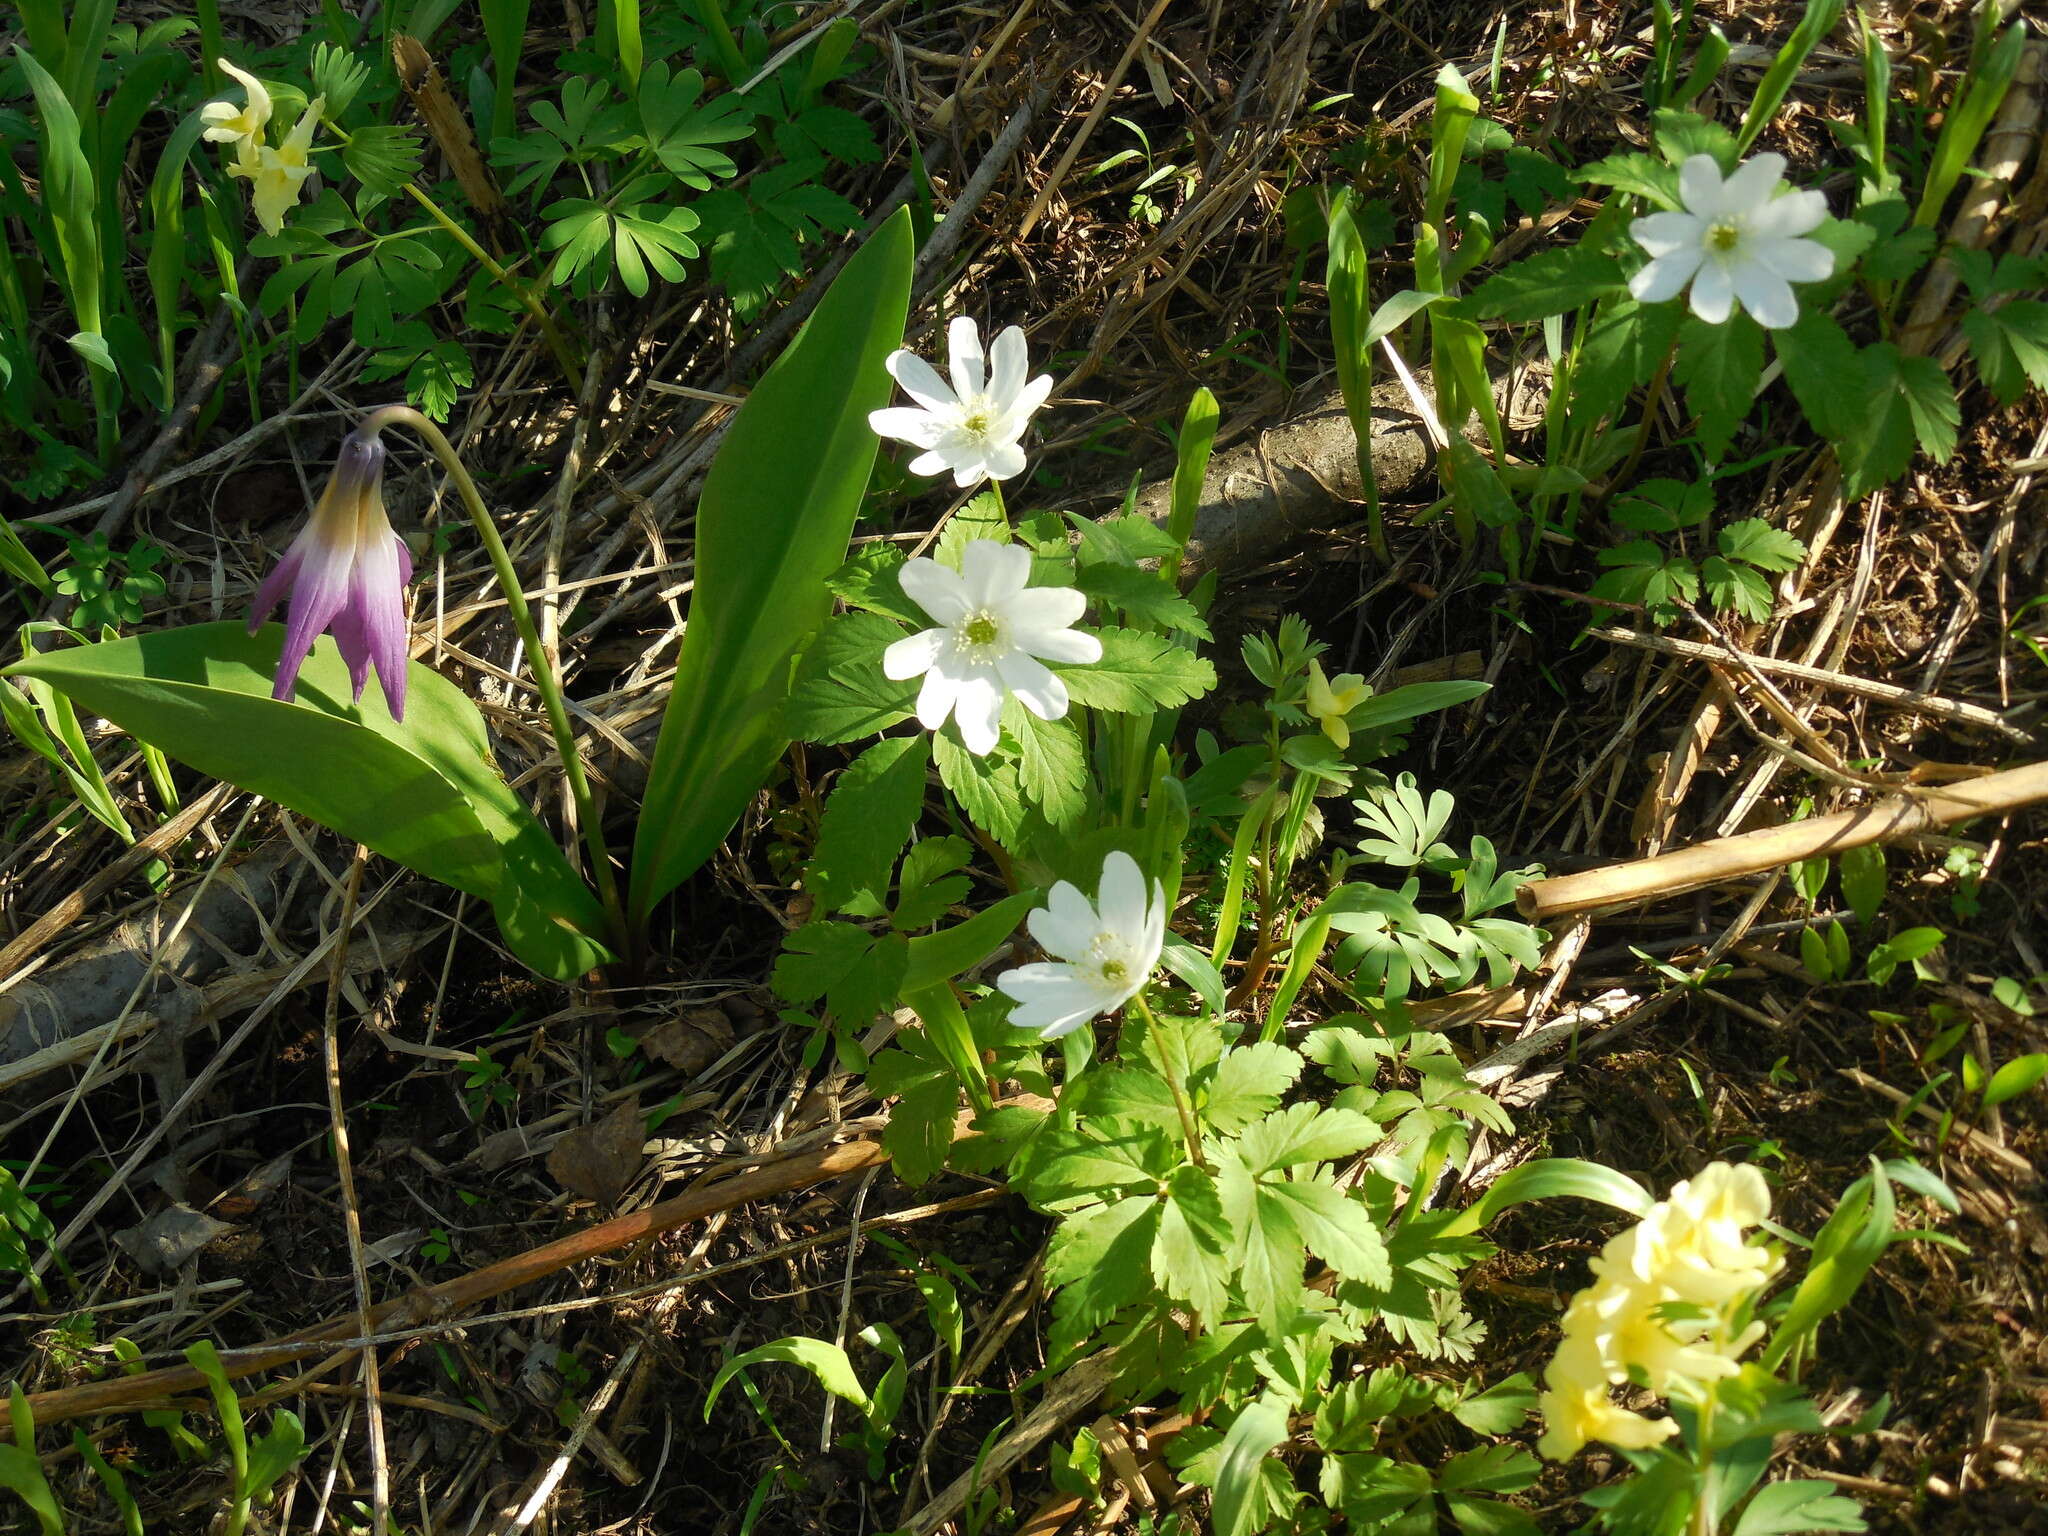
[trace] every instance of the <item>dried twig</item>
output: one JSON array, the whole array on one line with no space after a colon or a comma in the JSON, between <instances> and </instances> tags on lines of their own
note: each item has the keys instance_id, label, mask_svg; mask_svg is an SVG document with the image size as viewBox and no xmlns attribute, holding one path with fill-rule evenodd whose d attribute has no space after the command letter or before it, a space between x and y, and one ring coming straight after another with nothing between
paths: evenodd
<instances>
[{"instance_id":1,"label":"dried twig","mask_svg":"<svg viewBox=\"0 0 2048 1536\"><path fill-rule=\"evenodd\" d=\"M1656 857L1531 883L1517 892L1517 906L1525 918L1538 922L1562 914L1639 902L1774 869L1812 857L1836 855L1851 848L1948 826L1980 816L2005 814L2048 797L2048 761L2017 768L1941 788L1897 794L1855 810L1726 837Z\"/></svg>"}]
</instances>

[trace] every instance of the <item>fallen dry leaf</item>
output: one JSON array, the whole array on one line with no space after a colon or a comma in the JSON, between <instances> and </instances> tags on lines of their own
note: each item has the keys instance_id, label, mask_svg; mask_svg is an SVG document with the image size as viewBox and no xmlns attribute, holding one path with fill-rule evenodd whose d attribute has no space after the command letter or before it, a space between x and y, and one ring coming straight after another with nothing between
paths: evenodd
<instances>
[{"instance_id":1,"label":"fallen dry leaf","mask_svg":"<svg viewBox=\"0 0 2048 1536\"><path fill-rule=\"evenodd\" d=\"M723 1010L711 1007L684 1009L679 1015L656 1026L640 1038L646 1052L687 1074L699 1073L716 1061L734 1041L733 1025Z\"/></svg>"},{"instance_id":2,"label":"fallen dry leaf","mask_svg":"<svg viewBox=\"0 0 2048 1536\"><path fill-rule=\"evenodd\" d=\"M546 1158L547 1171L564 1189L608 1207L615 1204L643 1165L644 1122L637 1093L623 1101L603 1119L570 1131L555 1144Z\"/></svg>"}]
</instances>

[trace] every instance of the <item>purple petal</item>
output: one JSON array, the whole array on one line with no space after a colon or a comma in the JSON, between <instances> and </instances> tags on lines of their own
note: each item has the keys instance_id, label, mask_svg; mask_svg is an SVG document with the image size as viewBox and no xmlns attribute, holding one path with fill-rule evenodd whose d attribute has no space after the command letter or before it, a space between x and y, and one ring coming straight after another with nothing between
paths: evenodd
<instances>
[{"instance_id":1,"label":"purple petal","mask_svg":"<svg viewBox=\"0 0 2048 1536\"><path fill-rule=\"evenodd\" d=\"M252 635L265 622L295 583L303 560L303 551L296 540L261 584L253 605L249 625Z\"/></svg>"},{"instance_id":2,"label":"purple petal","mask_svg":"<svg viewBox=\"0 0 2048 1536\"><path fill-rule=\"evenodd\" d=\"M272 698L284 701L292 698L297 675L317 636L328 630L348 600L354 563L351 550L310 542L303 549L301 566L294 585Z\"/></svg>"},{"instance_id":3,"label":"purple petal","mask_svg":"<svg viewBox=\"0 0 2048 1536\"><path fill-rule=\"evenodd\" d=\"M402 720L405 700L408 629L403 598L403 566L410 561L396 535L363 551L357 562L352 606L355 618L361 624L366 654L376 669L392 719ZM363 677L351 671L358 698L363 690Z\"/></svg>"}]
</instances>

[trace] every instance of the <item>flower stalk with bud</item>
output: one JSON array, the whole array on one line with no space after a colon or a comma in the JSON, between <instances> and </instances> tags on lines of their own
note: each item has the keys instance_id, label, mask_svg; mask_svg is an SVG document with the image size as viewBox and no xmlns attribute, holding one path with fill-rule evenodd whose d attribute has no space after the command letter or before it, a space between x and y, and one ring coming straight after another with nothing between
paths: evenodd
<instances>
[{"instance_id":1,"label":"flower stalk with bud","mask_svg":"<svg viewBox=\"0 0 2048 1536\"><path fill-rule=\"evenodd\" d=\"M402 716L404 698L405 630L402 589L411 576L410 560L384 514L380 487L384 453L379 437L386 428L403 426L421 437L448 475L489 557L523 648L561 759L573 804L615 940L623 943L629 934L597 811L561 688L506 547L474 481L454 447L435 423L408 405L389 405L370 412L344 442L341 459L306 528L259 592L252 630L289 590L292 598L274 697L288 699L301 662L317 634L331 628L346 659L359 697L374 665L394 718Z\"/></svg>"}]
</instances>

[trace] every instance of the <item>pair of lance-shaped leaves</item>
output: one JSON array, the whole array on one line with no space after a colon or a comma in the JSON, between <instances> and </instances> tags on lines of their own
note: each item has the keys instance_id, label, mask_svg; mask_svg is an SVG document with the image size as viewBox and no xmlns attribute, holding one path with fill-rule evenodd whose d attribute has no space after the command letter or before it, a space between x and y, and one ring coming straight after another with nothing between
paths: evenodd
<instances>
[{"instance_id":1,"label":"pair of lance-shaped leaves","mask_svg":"<svg viewBox=\"0 0 2048 1536\"><path fill-rule=\"evenodd\" d=\"M793 343L761 379L735 416L710 470L698 509L693 604L636 839L630 906L635 925L712 853L757 793L788 744L781 721L796 658L831 609L826 579L842 562L879 445L866 420L891 391L883 360L900 342L907 317L913 250L907 213L898 213L854 255ZM428 668L409 666L406 720L391 721L374 689L357 705L335 645L323 637L302 668L294 703L270 699L282 631L220 622L32 656L9 671L45 680L87 708L192 767L286 806L426 876L490 902L511 951L540 974L567 980L610 958L604 911L494 766L483 719L466 695Z\"/></svg>"}]
</instances>

